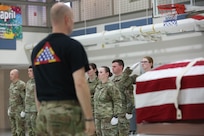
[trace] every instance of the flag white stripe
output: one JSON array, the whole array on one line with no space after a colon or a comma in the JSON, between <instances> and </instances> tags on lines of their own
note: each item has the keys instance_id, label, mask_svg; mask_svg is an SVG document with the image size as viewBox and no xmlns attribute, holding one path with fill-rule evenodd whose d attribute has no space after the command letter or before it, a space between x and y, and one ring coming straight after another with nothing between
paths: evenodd
<instances>
[{"instance_id":1,"label":"flag white stripe","mask_svg":"<svg viewBox=\"0 0 204 136\"><path fill-rule=\"evenodd\" d=\"M150 71L147 72L138 77L137 77L136 81L139 82L144 81L148 81L158 79L173 77L177 77L177 75L178 75L185 69L181 67L177 67L179 68L172 68L160 70ZM195 75L199 75L204 74L204 66L194 66L188 70L184 75L185 76Z\"/></svg>"},{"instance_id":2,"label":"flag white stripe","mask_svg":"<svg viewBox=\"0 0 204 136\"><path fill-rule=\"evenodd\" d=\"M135 101L136 108L139 108L151 106L157 106L165 104L170 104L174 103L176 95L177 94L176 89L172 90L163 90L155 92L146 93L142 94L136 94L136 98ZM193 104L204 103L204 88L190 88L186 89L182 89L180 92L179 97L179 104Z\"/></svg>"},{"instance_id":3,"label":"flag white stripe","mask_svg":"<svg viewBox=\"0 0 204 136\"><path fill-rule=\"evenodd\" d=\"M193 104L204 103L204 88L190 88L186 89L182 89L180 93L181 93L179 96L178 103L181 104Z\"/></svg>"}]
</instances>

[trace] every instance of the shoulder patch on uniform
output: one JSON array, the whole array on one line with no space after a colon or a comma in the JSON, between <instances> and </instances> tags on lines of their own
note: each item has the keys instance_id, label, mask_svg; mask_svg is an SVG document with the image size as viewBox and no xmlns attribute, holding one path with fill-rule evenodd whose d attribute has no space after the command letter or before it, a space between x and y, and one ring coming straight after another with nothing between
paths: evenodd
<instances>
[{"instance_id":1,"label":"shoulder patch on uniform","mask_svg":"<svg viewBox=\"0 0 204 136\"><path fill-rule=\"evenodd\" d=\"M57 55L56 55L49 42L46 42L42 49L39 51L34 61L34 65L48 64L49 63L59 62L61 61Z\"/></svg>"}]
</instances>

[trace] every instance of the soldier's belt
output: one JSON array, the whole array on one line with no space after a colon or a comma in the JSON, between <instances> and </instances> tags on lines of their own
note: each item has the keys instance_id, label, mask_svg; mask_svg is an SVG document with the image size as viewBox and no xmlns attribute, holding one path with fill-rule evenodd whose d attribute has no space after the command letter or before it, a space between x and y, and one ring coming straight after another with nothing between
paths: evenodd
<instances>
[{"instance_id":1,"label":"soldier's belt","mask_svg":"<svg viewBox=\"0 0 204 136\"><path fill-rule=\"evenodd\" d=\"M75 105L79 105L79 102L76 100L59 100L55 101L43 101L39 102L43 105L50 104L66 104Z\"/></svg>"},{"instance_id":2,"label":"soldier's belt","mask_svg":"<svg viewBox=\"0 0 204 136\"><path fill-rule=\"evenodd\" d=\"M10 106L11 105L13 107L21 105L23 105L23 103L21 102L11 102Z\"/></svg>"}]
</instances>

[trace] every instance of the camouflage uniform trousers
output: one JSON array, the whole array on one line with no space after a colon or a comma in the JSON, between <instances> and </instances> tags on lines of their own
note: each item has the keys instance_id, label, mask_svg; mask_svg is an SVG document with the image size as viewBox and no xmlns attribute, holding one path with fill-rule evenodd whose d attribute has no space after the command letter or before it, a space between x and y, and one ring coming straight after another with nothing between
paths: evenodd
<instances>
[{"instance_id":1,"label":"camouflage uniform trousers","mask_svg":"<svg viewBox=\"0 0 204 136\"><path fill-rule=\"evenodd\" d=\"M102 118L104 119L95 118L96 131L96 135L99 136L119 136L118 131L118 126L116 125L111 125L110 123L112 118Z\"/></svg>"},{"instance_id":2,"label":"camouflage uniform trousers","mask_svg":"<svg viewBox=\"0 0 204 136\"><path fill-rule=\"evenodd\" d=\"M27 127L27 131L29 136L35 136L36 134L35 130L36 132L36 122L37 112L26 112L26 119L25 117L27 126L25 127Z\"/></svg>"},{"instance_id":3,"label":"camouflage uniform trousers","mask_svg":"<svg viewBox=\"0 0 204 136\"><path fill-rule=\"evenodd\" d=\"M20 112L11 112L9 116L9 118L11 125L11 130L12 136L25 136L25 121L24 119L20 117Z\"/></svg>"},{"instance_id":4,"label":"camouflage uniform trousers","mask_svg":"<svg viewBox=\"0 0 204 136\"><path fill-rule=\"evenodd\" d=\"M125 114L123 114L118 117L118 122L119 136L128 136L129 130L130 129L129 120L126 119Z\"/></svg>"},{"instance_id":5,"label":"camouflage uniform trousers","mask_svg":"<svg viewBox=\"0 0 204 136\"><path fill-rule=\"evenodd\" d=\"M84 134L85 126L83 119L84 120L81 107L80 107L79 103L74 100L70 100L64 101L66 100L62 101L45 101L41 102L41 105L37 116L36 123L36 132L37 136L86 136L85 132Z\"/></svg>"}]
</instances>

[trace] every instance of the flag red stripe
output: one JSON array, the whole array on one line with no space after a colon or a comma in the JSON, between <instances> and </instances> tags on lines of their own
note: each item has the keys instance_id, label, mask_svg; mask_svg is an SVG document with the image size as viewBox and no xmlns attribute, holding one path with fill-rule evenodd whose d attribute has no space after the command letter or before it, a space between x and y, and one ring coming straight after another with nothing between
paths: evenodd
<instances>
[{"instance_id":1,"label":"flag red stripe","mask_svg":"<svg viewBox=\"0 0 204 136\"><path fill-rule=\"evenodd\" d=\"M148 122L161 122L172 121L176 121L176 110L173 104L164 104L166 105L153 106L149 107L145 107L136 109L137 121L137 123ZM180 105L179 108L181 109L182 113L182 120L197 120L204 119L204 103L200 103L202 104L196 104Z\"/></svg>"},{"instance_id":2,"label":"flag red stripe","mask_svg":"<svg viewBox=\"0 0 204 136\"><path fill-rule=\"evenodd\" d=\"M194 88L200 87L204 87L204 74L200 74L202 75L190 76L184 76L181 81L181 89Z\"/></svg>"},{"instance_id":3,"label":"flag red stripe","mask_svg":"<svg viewBox=\"0 0 204 136\"><path fill-rule=\"evenodd\" d=\"M167 119L170 120L174 120L176 116L176 110L173 104L167 104L165 105L155 106L139 108L140 109L136 109L137 121L137 123L147 122L151 122L166 121Z\"/></svg>"},{"instance_id":4,"label":"flag red stripe","mask_svg":"<svg viewBox=\"0 0 204 136\"><path fill-rule=\"evenodd\" d=\"M136 89L136 94L139 94L152 92L165 90L172 89L176 89L176 77L167 77L169 78L165 78L153 80L141 82L137 82ZM201 75L187 76L182 77L181 84L181 89L193 88L204 87L204 74Z\"/></svg>"},{"instance_id":5,"label":"flag red stripe","mask_svg":"<svg viewBox=\"0 0 204 136\"><path fill-rule=\"evenodd\" d=\"M176 77L172 78L172 77L170 78L165 78L154 80L142 82L136 82L136 94L140 94L145 93L158 91L163 90L170 89L174 89L176 88L176 84L175 83Z\"/></svg>"}]
</instances>

